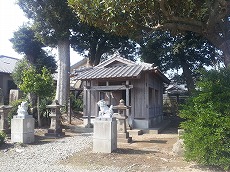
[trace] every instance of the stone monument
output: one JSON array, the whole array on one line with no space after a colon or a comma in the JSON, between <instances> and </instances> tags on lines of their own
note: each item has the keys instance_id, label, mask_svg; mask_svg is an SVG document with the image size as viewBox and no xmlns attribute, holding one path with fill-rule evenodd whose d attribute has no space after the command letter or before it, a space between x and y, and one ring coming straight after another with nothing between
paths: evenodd
<instances>
[{"instance_id":1,"label":"stone monument","mask_svg":"<svg viewBox=\"0 0 230 172\"><path fill-rule=\"evenodd\" d=\"M17 89L11 89L10 91L9 98L9 102L12 102L18 100L22 97L22 91L21 91Z\"/></svg>"},{"instance_id":2,"label":"stone monument","mask_svg":"<svg viewBox=\"0 0 230 172\"><path fill-rule=\"evenodd\" d=\"M50 105L48 105L45 107L51 110L51 114L49 115L51 119L50 128L48 129L48 133L45 134L45 136L57 137L65 135L65 134L66 133L62 132L61 123L61 119L60 121L61 115L60 108L64 106L60 105L59 104L57 100L56 100Z\"/></svg>"},{"instance_id":3,"label":"stone monument","mask_svg":"<svg viewBox=\"0 0 230 172\"><path fill-rule=\"evenodd\" d=\"M129 137L129 132L127 132L127 123L126 121L128 117L127 118L126 112L128 108L128 107L124 105L124 101L125 100L121 99L119 105L113 107L113 109L117 109L118 111L118 113L114 113L113 117L115 117L117 121L117 138L118 142L129 143L132 141L132 137Z\"/></svg>"},{"instance_id":4,"label":"stone monument","mask_svg":"<svg viewBox=\"0 0 230 172\"><path fill-rule=\"evenodd\" d=\"M117 149L117 123L116 119L112 117L113 114L112 107L110 108L106 105L107 106L106 108L103 100L101 100L98 102L98 106L100 107L99 115L100 113L99 117L96 118L94 124L93 143L93 152L107 153L111 153L113 151Z\"/></svg>"},{"instance_id":5,"label":"stone monument","mask_svg":"<svg viewBox=\"0 0 230 172\"><path fill-rule=\"evenodd\" d=\"M0 131L2 131L8 134L10 132L9 128L8 119L8 114L9 112L12 108L12 106L1 105L0 108Z\"/></svg>"},{"instance_id":6,"label":"stone monument","mask_svg":"<svg viewBox=\"0 0 230 172\"><path fill-rule=\"evenodd\" d=\"M22 102L21 105L18 106L17 115L13 116L13 118L11 121L11 140L12 142L29 143L33 143L34 141L34 133L35 119L31 116L33 115L29 115L27 111L28 109L28 103L26 102Z\"/></svg>"}]
</instances>

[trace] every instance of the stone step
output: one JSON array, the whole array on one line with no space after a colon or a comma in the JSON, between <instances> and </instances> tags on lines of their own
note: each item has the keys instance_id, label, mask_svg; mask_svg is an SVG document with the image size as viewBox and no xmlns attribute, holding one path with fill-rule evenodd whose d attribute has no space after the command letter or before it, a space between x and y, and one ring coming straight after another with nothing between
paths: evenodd
<instances>
[{"instance_id":1,"label":"stone step","mask_svg":"<svg viewBox=\"0 0 230 172\"><path fill-rule=\"evenodd\" d=\"M158 134L163 130L170 124L170 120L165 120L163 121L155 127L154 128L142 129L144 134Z\"/></svg>"},{"instance_id":2,"label":"stone step","mask_svg":"<svg viewBox=\"0 0 230 172\"><path fill-rule=\"evenodd\" d=\"M135 136L142 135L143 134L143 130L139 129L135 129L131 130L127 130L130 136Z\"/></svg>"},{"instance_id":3,"label":"stone step","mask_svg":"<svg viewBox=\"0 0 230 172\"><path fill-rule=\"evenodd\" d=\"M117 138L117 142L120 143L131 143L132 141L132 137L127 137L129 138Z\"/></svg>"},{"instance_id":4,"label":"stone step","mask_svg":"<svg viewBox=\"0 0 230 172\"><path fill-rule=\"evenodd\" d=\"M126 133L117 133L117 138L128 138L129 137L129 133L128 132Z\"/></svg>"}]
</instances>

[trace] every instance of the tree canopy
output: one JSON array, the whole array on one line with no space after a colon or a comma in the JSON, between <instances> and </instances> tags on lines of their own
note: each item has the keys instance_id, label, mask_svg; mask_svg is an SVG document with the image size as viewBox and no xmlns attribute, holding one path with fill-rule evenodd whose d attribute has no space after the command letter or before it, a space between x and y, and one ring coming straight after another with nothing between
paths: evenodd
<instances>
[{"instance_id":1,"label":"tree canopy","mask_svg":"<svg viewBox=\"0 0 230 172\"><path fill-rule=\"evenodd\" d=\"M43 49L45 46L43 43L36 38L33 29L28 26L25 26L25 25L21 27L15 32L14 32L13 36L14 37L9 40L13 43L13 47L15 51L21 54L24 54L27 60L35 67L38 72L41 72L43 67L45 67L51 71L53 73L54 73L57 67L56 64L56 62L53 56L48 55Z\"/></svg>"},{"instance_id":2,"label":"tree canopy","mask_svg":"<svg viewBox=\"0 0 230 172\"><path fill-rule=\"evenodd\" d=\"M137 44L133 41L131 41L128 37L120 36L114 35L116 34L107 33L100 29L90 26L83 24L82 23L81 30L79 31L73 32L71 36L71 45L73 49L87 56L89 59L90 64L93 66L97 65L103 57L105 55L113 54L116 51L123 55L127 58L134 60L137 51L136 50L136 46Z\"/></svg>"},{"instance_id":3,"label":"tree canopy","mask_svg":"<svg viewBox=\"0 0 230 172\"><path fill-rule=\"evenodd\" d=\"M169 70L177 70L182 68L183 72L182 75L187 85L189 92L195 88L194 82L200 69L206 66L213 66L218 59L215 59L218 57L214 47L206 39L191 32L187 32L183 35L172 36L169 32L161 32L157 31L152 34L148 37L144 39L144 43L141 46L141 57L144 61L149 63L153 63L160 67L161 71L165 72Z\"/></svg>"},{"instance_id":4,"label":"tree canopy","mask_svg":"<svg viewBox=\"0 0 230 172\"><path fill-rule=\"evenodd\" d=\"M43 43L47 45L52 46L50 45L56 46L58 42L58 40L66 39L67 38L68 39L70 35L70 29L76 26L76 23L79 23L77 18L75 17L73 12L72 11L68 6L66 0L42 0L38 1L32 0L18 0L18 4L20 7L25 13L28 18L33 20L33 27L36 32L36 36L41 39Z\"/></svg>"},{"instance_id":5,"label":"tree canopy","mask_svg":"<svg viewBox=\"0 0 230 172\"><path fill-rule=\"evenodd\" d=\"M68 0L69 4L75 11L80 18L84 21L101 28L109 32L114 32L121 35L127 35L132 36L138 39L146 33L151 33L157 30L169 30L172 34L181 33L185 31L191 31L199 34L207 39L219 49L223 51L224 62L226 66L230 65L230 50L229 46L230 38L230 20L229 22L230 14L230 1L222 0L213 0L207 1L203 0L199 1L183 0L177 0L173 1L167 0L128 0L124 1L120 0L115 1L111 0L102 1L96 0Z\"/></svg>"}]
</instances>

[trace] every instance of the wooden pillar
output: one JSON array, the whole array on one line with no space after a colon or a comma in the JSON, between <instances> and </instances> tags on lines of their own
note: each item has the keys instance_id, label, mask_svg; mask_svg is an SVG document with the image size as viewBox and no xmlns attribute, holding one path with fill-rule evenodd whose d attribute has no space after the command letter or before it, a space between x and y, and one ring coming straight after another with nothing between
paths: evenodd
<instances>
[{"instance_id":1,"label":"wooden pillar","mask_svg":"<svg viewBox=\"0 0 230 172\"><path fill-rule=\"evenodd\" d=\"M126 87L126 106L130 106L129 97L129 88ZM127 109L126 114L128 117L129 115L129 109ZM127 79L126 84L127 87L129 85L129 81Z\"/></svg>"},{"instance_id":2,"label":"wooden pillar","mask_svg":"<svg viewBox=\"0 0 230 172\"><path fill-rule=\"evenodd\" d=\"M128 106L130 106L129 97L129 89L130 88L126 87L126 106L130 107ZM128 118L129 120L130 116L130 111L128 107L126 110L126 115ZM126 120L126 125L127 129L131 129L130 128L129 126L130 126L128 122L128 120ZM129 82L130 81L126 80L126 86L129 86Z\"/></svg>"}]
</instances>

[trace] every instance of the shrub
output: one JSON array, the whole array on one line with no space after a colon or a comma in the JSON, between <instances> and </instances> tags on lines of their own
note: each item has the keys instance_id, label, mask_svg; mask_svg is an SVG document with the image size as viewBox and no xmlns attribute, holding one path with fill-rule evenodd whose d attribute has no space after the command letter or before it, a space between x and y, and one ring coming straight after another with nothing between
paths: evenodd
<instances>
[{"instance_id":1,"label":"shrub","mask_svg":"<svg viewBox=\"0 0 230 172\"><path fill-rule=\"evenodd\" d=\"M83 101L81 97L75 98L76 97L72 94L70 95L71 103L71 107L74 112L84 111L83 110Z\"/></svg>"},{"instance_id":2,"label":"shrub","mask_svg":"<svg viewBox=\"0 0 230 172\"><path fill-rule=\"evenodd\" d=\"M5 143L6 134L4 132L0 131L0 146L3 145L4 141Z\"/></svg>"},{"instance_id":3,"label":"shrub","mask_svg":"<svg viewBox=\"0 0 230 172\"><path fill-rule=\"evenodd\" d=\"M230 69L222 69L219 71L213 71L204 72L199 83L197 84L200 90L196 95L193 95L186 105L182 107L184 108L180 112L180 116L187 120L181 124L181 127L186 130L183 136L185 147L185 159L195 161L201 164L208 165L219 166L225 169L230 169Z\"/></svg>"}]
</instances>

